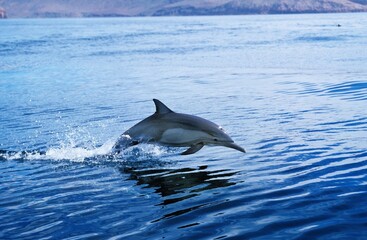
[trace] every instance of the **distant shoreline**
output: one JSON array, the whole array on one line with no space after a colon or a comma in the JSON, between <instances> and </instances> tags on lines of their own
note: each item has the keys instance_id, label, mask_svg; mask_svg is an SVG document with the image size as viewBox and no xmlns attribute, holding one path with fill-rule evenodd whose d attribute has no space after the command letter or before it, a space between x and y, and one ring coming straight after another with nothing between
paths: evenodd
<instances>
[{"instance_id":1,"label":"distant shoreline","mask_svg":"<svg viewBox=\"0 0 367 240\"><path fill-rule=\"evenodd\" d=\"M64 0L33 1L15 0L0 0L0 18L93 18L98 17L102 18L121 17L140 17L173 16L205 16L250 15L268 15L291 14L308 14L331 13L346 13L367 12L367 0L305 0L301 1L297 0L212 0L198 0L194 1L190 0L148 0L142 1L120 0L108 0L104 1L96 0L82 0L78 1Z\"/></svg>"},{"instance_id":2,"label":"distant shoreline","mask_svg":"<svg viewBox=\"0 0 367 240\"><path fill-rule=\"evenodd\" d=\"M271 13L259 13L237 14L223 14L191 15L140 15L136 16L118 15L106 15L102 16L98 15L78 16L41 16L19 17L12 17L6 16L0 19L82 19L105 18L147 18L152 17L150 18L173 17L205 17L228 16L255 16L278 15L299 15L316 14L314 15L323 14L360 14L367 13L367 11L354 11L350 12L301 12Z\"/></svg>"}]
</instances>

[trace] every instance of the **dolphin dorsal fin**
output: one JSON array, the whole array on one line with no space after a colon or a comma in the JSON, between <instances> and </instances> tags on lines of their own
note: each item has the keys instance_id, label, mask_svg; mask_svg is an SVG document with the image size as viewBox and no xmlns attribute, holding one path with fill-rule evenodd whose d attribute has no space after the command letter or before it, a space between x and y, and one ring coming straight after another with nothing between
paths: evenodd
<instances>
[{"instance_id":1,"label":"dolphin dorsal fin","mask_svg":"<svg viewBox=\"0 0 367 240\"><path fill-rule=\"evenodd\" d=\"M156 107L156 114L165 114L173 112L172 110L167 107L167 106L157 99L153 99L154 102Z\"/></svg>"}]
</instances>

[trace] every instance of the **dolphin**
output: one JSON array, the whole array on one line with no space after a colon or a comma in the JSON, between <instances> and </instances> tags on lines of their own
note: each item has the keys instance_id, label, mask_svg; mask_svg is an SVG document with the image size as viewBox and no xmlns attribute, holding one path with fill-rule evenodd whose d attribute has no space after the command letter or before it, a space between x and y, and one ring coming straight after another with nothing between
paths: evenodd
<instances>
[{"instance_id":1,"label":"dolphin","mask_svg":"<svg viewBox=\"0 0 367 240\"><path fill-rule=\"evenodd\" d=\"M142 143L156 143L167 146L180 147L190 147L180 154L184 155L193 154L200 150L205 145L212 145L228 147L245 153L244 149L238 145L224 132L223 128L208 120L196 116L174 112L159 100L153 99L156 109L155 113L141 121L123 133L119 138L113 148L111 153L116 154L129 147Z\"/></svg>"}]
</instances>

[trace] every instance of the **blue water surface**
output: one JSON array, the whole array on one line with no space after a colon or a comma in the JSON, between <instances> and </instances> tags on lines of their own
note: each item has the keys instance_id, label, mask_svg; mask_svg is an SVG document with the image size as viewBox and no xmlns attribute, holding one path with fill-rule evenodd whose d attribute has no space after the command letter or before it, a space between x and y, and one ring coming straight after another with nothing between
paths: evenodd
<instances>
[{"instance_id":1,"label":"blue water surface","mask_svg":"<svg viewBox=\"0 0 367 240\"><path fill-rule=\"evenodd\" d=\"M286 239L367 239L367 13L354 14L188 17L72 19L8 19L0 22L0 239ZM236 142L247 150L246 154L223 147L205 147L195 155L183 156L178 154L184 150L153 145L143 145L128 149L119 157L109 157L108 153L118 136L131 126L154 112L153 98L158 98L175 111L198 115L221 125Z\"/></svg>"}]
</instances>

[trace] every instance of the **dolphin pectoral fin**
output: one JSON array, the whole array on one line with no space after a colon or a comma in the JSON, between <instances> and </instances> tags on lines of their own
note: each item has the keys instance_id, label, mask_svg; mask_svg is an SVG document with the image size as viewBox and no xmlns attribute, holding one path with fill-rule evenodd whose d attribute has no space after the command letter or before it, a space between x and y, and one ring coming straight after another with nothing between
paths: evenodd
<instances>
[{"instance_id":1,"label":"dolphin pectoral fin","mask_svg":"<svg viewBox=\"0 0 367 240\"><path fill-rule=\"evenodd\" d=\"M112 154L118 154L122 151L128 148L139 144L140 143L138 140L134 139L127 135L123 135L119 137L119 138L115 144L112 148Z\"/></svg>"},{"instance_id":2,"label":"dolphin pectoral fin","mask_svg":"<svg viewBox=\"0 0 367 240\"><path fill-rule=\"evenodd\" d=\"M129 147L137 145L140 143L138 140L134 140L130 142Z\"/></svg>"},{"instance_id":3,"label":"dolphin pectoral fin","mask_svg":"<svg viewBox=\"0 0 367 240\"><path fill-rule=\"evenodd\" d=\"M203 143L199 143L197 144L192 146L188 149L180 154L183 155L187 155L195 153L201 149L201 147L202 149L204 145Z\"/></svg>"}]
</instances>

